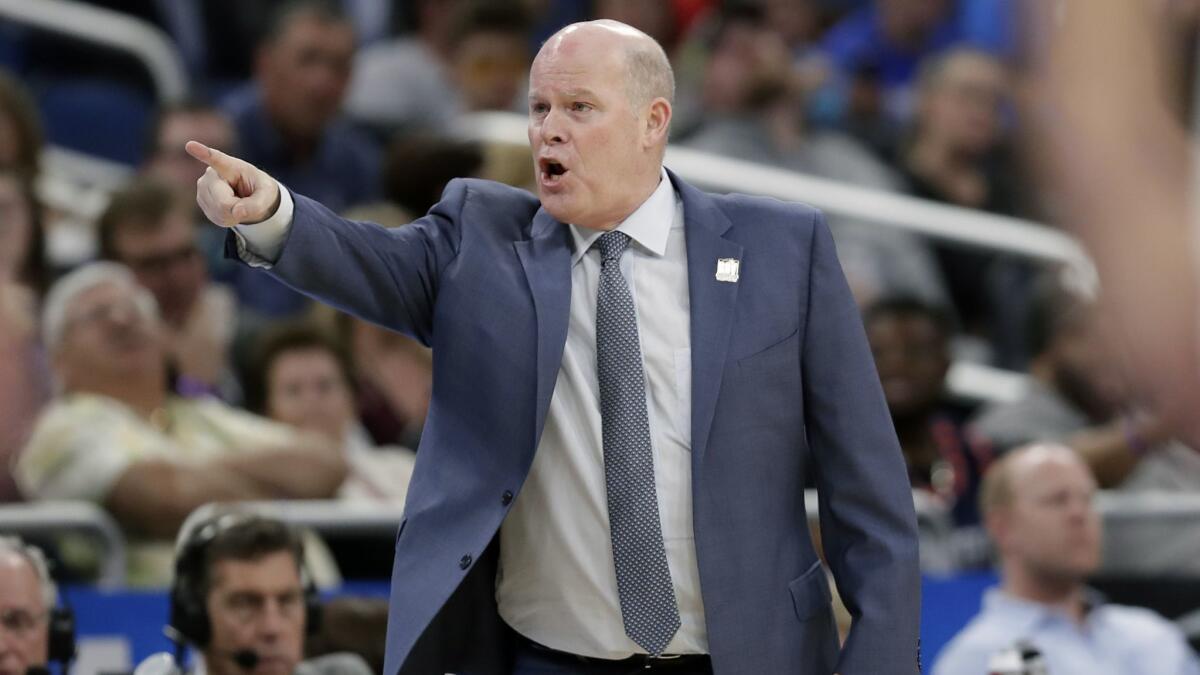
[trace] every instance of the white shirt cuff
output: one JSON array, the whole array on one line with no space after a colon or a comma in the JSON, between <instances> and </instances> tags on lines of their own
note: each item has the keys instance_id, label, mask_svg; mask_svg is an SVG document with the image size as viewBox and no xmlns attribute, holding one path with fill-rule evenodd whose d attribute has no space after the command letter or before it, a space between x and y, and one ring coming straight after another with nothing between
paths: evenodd
<instances>
[{"instance_id":1,"label":"white shirt cuff","mask_svg":"<svg viewBox=\"0 0 1200 675\"><path fill-rule=\"evenodd\" d=\"M233 229L236 238L239 257L248 264L255 267L271 268L277 261L291 226L294 212L294 202L287 187L277 183L280 194L280 203L274 214L259 223L235 225Z\"/></svg>"}]
</instances>

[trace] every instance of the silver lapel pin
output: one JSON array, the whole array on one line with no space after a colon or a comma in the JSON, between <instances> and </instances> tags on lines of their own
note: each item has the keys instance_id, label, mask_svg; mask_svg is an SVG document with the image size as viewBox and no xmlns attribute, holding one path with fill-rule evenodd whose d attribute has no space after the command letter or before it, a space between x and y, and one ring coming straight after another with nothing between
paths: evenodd
<instances>
[{"instance_id":1,"label":"silver lapel pin","mask_svg":"<svg viewBox=\"0 0 1200 675\"><path fill-rule=\"evenodd\" d=\"M739 278L739 272L740 260L733 258L720 258L717 262L715 277L717 281L736 283Z\"/></svg>"}]
</instances>

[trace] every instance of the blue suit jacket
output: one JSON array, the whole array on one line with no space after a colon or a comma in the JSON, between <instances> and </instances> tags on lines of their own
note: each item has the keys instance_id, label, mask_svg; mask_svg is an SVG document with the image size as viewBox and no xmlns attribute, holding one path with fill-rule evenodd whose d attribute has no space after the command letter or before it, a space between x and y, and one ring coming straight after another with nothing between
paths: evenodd
<instances>
[{"instance_id":1,"label":"blue suit jacket","mask_svg":"<svg viewBox=\"0 0 1200 675\"><path fill-rule=\"evenodd\" d=\"M918 669L919 581L915 515L904 466L861 323L822 216L812 208L760 198L707 195L669 174L683 201L689 281L692 359L692 475L695 542L712 660L716 675L915 673ZM427 216L396 230L340 219L316 203L298 196L292 228L273 273L293 287L372 322L415 336L434 350L432 399L395 551L385 673L506 673L505 642L493 599L497 532L529 471L551 400L567 332L571 244L568 228L544 211L530 193L480 180L455 180ZM824 552L855 625L839 651L828 586L808 531L803 494L809 478L818 486ZM716 261L722 258L741 260L737 283L715 279Z\"/></svg>"}]
</instances>

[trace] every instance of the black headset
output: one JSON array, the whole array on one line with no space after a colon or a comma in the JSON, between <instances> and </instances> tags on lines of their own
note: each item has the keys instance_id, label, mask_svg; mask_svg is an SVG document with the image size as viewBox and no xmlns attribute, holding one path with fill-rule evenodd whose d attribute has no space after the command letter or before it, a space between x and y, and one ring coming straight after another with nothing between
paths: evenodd
<instances>
[{"instance_id":1,"label":"black headset","mask_svg":"<svg viewBox=\"0 0 1200 675\"><path fill-rule=\"evenodd\" d=\"M73 610L67 606L56 606L49 615L48 636L48 661L62 664L64 673L69 664L74 660L77 654L76 643L76 626Z\"/></svg>"},{"instance_id":2,"label":"black headset","mask_svg":"<svg viewBox=\"0 0 1200 675\"><path fill-rule=\"evenodd\" d=\"M178 549L175 562L175 573L170 592L170 608L168 629L176 643L184 641L198 648L206 647L211 639L211 625L207 609L206 597L208 574L208 548L214 540L232 529L268 519L248 513L227 512L202 521L192 528ZM304 599L307 631L310 635L319 630L322 614L319 594L305 564L302 539L296 533L291 551L298 563L304 588Z\"/></svg>"}]
</instances>

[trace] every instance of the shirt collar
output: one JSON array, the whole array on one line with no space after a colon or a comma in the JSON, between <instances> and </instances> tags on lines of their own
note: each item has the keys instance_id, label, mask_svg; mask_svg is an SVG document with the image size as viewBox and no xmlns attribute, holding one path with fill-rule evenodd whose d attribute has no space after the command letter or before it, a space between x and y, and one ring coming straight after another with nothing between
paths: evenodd
<instances>
[{"instance_id":1,"label":"shirt collar","mask_svg":"<svg viewBox=\"0 0 1200 675\"><path fill-rule=\"evenodd\" d=\"M1073 621L1063 610L1040 603L1016 597L998 587L987 590L983 600L983 605L985 612L1001 615L1007 621L1019 627L1023 632L1047 621L1059 620L1073 623ZM1097 610L1102 608L1106 601L1103 595L1091 588L1085 588L1084 594L1085 606L1084 620L1085 624L1095 619Z\"/></svg>"},{"instance_id":2,"label":"shirt collar","mask_svg":"<svg viewBox=\"0 0 1200 675\"><path fill-rule=\"evenodd\" d=\"M626 234L635 242L656 256L665 255L669 235L675 216L674 188L664 168L660 172L660 182L655 190L637 209L618 225L617 230ZM604 232L571 224L569 227L574 245L571 265L577 264L591 246Z\"/></svg>"}]
</instances>

